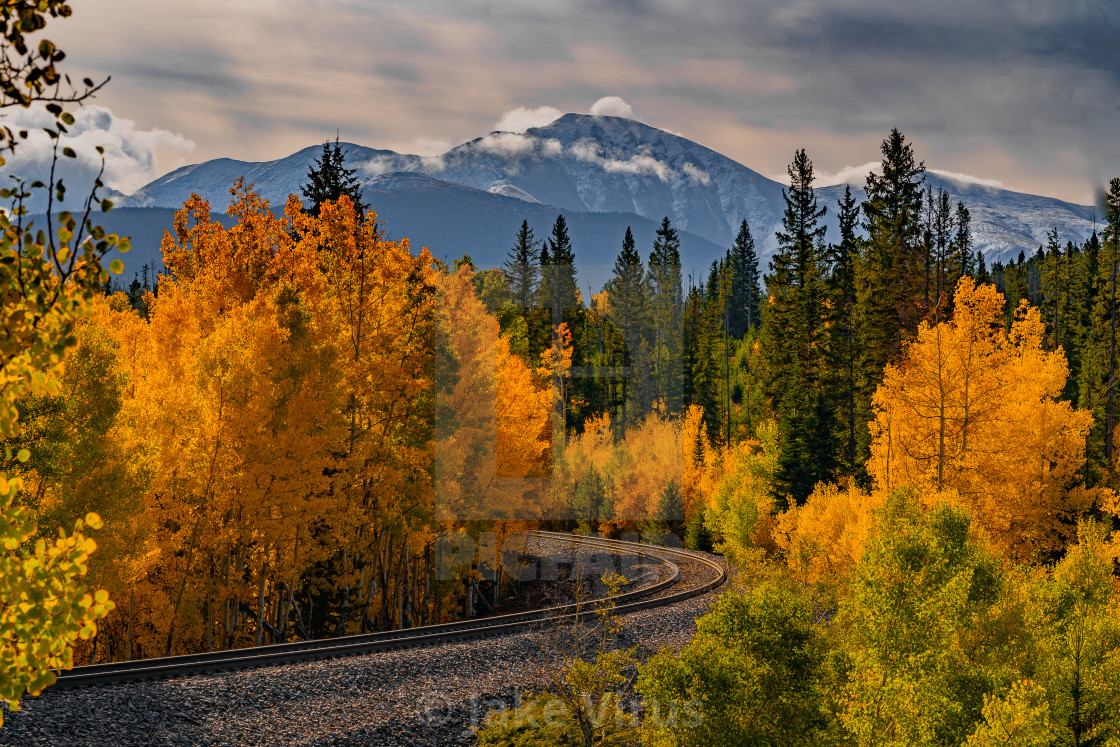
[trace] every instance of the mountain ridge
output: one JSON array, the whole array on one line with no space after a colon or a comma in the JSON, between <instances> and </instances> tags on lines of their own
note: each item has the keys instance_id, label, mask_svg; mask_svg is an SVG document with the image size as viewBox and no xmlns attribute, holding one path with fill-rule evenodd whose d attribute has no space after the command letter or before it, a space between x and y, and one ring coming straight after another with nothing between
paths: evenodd
<instances>
[{"instance_id":1,"label":"mountain ridge","mask_svg":"<svg viewBox=\"0 0 1120 747\"><path fill-rule=\"evenodd\" d=\"M729 247L741 219L747 219L764 260L776 249L775 231L781 224L783 186L704 145L637 121L618 117L566 114L551 123L519 133L495 131L454 146L441 155L426 157L342 142L348 165L358 168L359 183L385 201L388 193L417 188L400 178L378 181L384 175L412 173L490 194L494 201L482 215L507 215L511 209L500 201L506 199L572 213L614 213L655 221L667 215L676 227L717 246ZM967 182L926 171L926 184L947 190L955 201L962 200L971 212L975 248L983 251L988 262L1012 259L1020 252L1033 253L1054 226L1063 240L1083 241L1094 231L1094 207ZM300 187L322 146L310 146L280 159L260 163L223 158L182 167L154 180L118 203L130 207L178 207L192 191L201 194L216 211L225 208L233 180L242 175L277 208ZM836 236L836 205L845 185L817 187L820 203L829 208L825 221L831 238ZM402 235L425 231L416 211L408 211L413 217L395 230ZM519 221L506 221L501 227L510 244ZM710 250L695 258L705 266L712 260ZM851 184L857 200L865 198L861 185ZM454 200L463 194L450 189L443 197ZM450 205L431 204L429 210L449 209ZM466 231L485 230L480 226L463 226Z\"/></svg>"}]
</instances>

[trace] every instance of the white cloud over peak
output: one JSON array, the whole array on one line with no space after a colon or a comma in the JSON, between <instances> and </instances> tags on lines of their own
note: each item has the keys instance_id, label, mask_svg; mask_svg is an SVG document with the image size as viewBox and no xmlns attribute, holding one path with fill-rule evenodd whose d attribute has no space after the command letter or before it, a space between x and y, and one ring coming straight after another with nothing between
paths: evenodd
<instances>
[{"instance_id":1,"label":"white cloud over peak","mask_svg":"<svg viewBox=\"0 0 1120 747\"><path fill-rule=\"evenodd\" d=\"M934 169L929 169L930 172L953 181L966 184L973 184L986 187L1001 189L1007 189L1004 183L998 180L978 177L958 172L949 171Z\"/></svg>"},{"instance_id":2,"label":"white cloud over peak","mask_svg":"<svg viewBox=\"0 0 1120 747\"><path fill-rule=\"evenodd\" d=\"M521 107L505 112L493 127L494 131L501 131L513 133L523 133L529 128L545 126L562 116L563 112L551 106L541 106L533 109Z\"/></svg>"},{"instance_id":3,"label":"white cloud over peak","mask_svg":"<svg viewBox=\"0 0 1120 747\"><path fill-rule=\"evenodd\" d=\"M872 161L858 166L846 166L835 173L820 172L816 173L816 186L827 186L841 184L849 184L862 187L869 172L881 173L881 165L880 161ZM788 176L784 175L779 179L775 180L788 185Z\"/></svg>"},{"instance_id":4,"label":"white cloud over peak","mask_svg":"<svg viewBox=\"0 0 1120 747\"><path fill-rule=\"evenodd\" d=\"M624 100L617 96L608 96L599 99L589 108L589 114L596 116L612 116L630 119L634 119L634 113L632 107Z\"/></svg>"},{"instance_id":5,"label":"white cloud over peak","mask_svg":"<svg viewBox=\"0 0 1120 747\"><path fill-rule=\"evenodd\" d=\"M482 138L478 143L478 149L485 152L507 156L518 156L531 154L536 150L538 140L535 138L511 132L495 132Z\"/></svg>"},{"instance_id":6,"label":"white cloud over peak","mask_svg":"<svg viewBox=\"0 0 1120 747\"><path fill-rule=\"evenodd\" d=\"M708 172L690 162L685 162L682 166L682 170L687 177L694 182L706 186L711 185L711 178Z\"/></svg>"},{"instance_id":7,"label":"white cloud over peak","mask_svg":"<svg viewBox=\"0 0 1120 747\"><path fill-rule=\"evenodd\" d=\"M579 160L599 165L605 171L611 173L625 173L639 175L656 175L661 182L671 182L678 174L672 167L649 154L648 147L624 160L604 157L601 152L601 145L594 140L582 139L571 145L568 152Z\"/></svg>"},{"instance_id":8,"label":"white cloud over peak","mask_svg":"<svg viewBox=\"0 0 1120 747\"><path fill-rule=\"evenodd\" d=\"M369 176L374 177L380 176L398 169L396 157L385 155L377 155L358 167L363 172Z\"/></svg>"},{"instance_id":9,"label":"white cloud over peak","mask_svg":"<svg viewBox=\"0 0 1120 747\"><path fill-rule=\"evenodd\" d=\"M82 183L83 178L91 183L101 166L101 157L96 151L96 145L104 149L105 168L102 180L107 187L129 194L161 175L184 164L184 155L195 149L195 143L182 135L158 128L147 130L137 128L133 120L116 117L110 109L100 106L84 106L73 111L75 122L61 141L61 146L73 148L77 155L75 159L63 159L62 163L66 166L68 186L73 190L86 190L91 185ZM43 178L50 166L52 143L41 128L54 126L54 117L42 109L18 110L12 111L3 122L14 130L28 129L31 133L27 141L22 141L3 168L4 173Z\"/></svg>"}]
</instances>

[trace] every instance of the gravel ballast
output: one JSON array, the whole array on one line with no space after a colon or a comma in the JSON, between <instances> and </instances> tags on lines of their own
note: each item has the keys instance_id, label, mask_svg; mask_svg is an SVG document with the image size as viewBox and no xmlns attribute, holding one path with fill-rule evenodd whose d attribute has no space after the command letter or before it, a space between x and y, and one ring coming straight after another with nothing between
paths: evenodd
<instances>
[{"instance_id":1,"label":"gravel ballast","mask_svg":"<svg viewBox=\"0 0 1120 747\"><path fill-rule=\"evenodd\" d=\"M490 709L513 705L521 693L543 688L542 653L549 649L548 631L529 631L514 635L265 668L71 690L47 690L38 698L24 697L19 713L5 713L5 724L0 729L0 745L414 745L476 745L470 726L477 725ZM645 655L666 646L676 649L685 646L695 632L695 619L705 613L718 589L677 604L634 613L621 618L625 629L619 645L638 645ZM677 561L684 577L678 588L693 584L703 565Z\"/></svg>"}]
</instances>

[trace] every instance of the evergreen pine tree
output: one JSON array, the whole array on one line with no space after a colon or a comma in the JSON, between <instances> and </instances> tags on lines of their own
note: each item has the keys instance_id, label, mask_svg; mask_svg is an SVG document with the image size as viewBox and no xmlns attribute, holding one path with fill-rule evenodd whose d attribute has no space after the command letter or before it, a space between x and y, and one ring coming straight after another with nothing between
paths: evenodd
<instances>
[{"instance_id":1,"label":"evergreen pine tree","mask_svg":"<svg viewBox=\"0 0 1120 747\"><path fill-rule=\"evenodd\" d=\"M830 244L827 256L828 276L826 289L828 301L828 329L826 351L827 359L829 399L836 416L837 442L840 446L840 460L843 472L849 475L857 474L858 469L856 457L857 417L856 405L857 389L857 368L859 360L858 323L856 316L856 264L859 257L859 240L856 234L860 207L852 195L850 187L846 186L844 196L839 203L839 243Z\"/></svg>"},{"instance_id":2,"label":"evergreen pine tree","mask_svg":"<svg viewBox=\"0 0 1120 747\"><path fill-rule=\"evenodd\" d=\"M683 307L679 237L666 216L657 232L647 269L647 276L651 294L652 360L652 371L655 397L664 411L671 414L679 411L683 393L683 332L682 323Z\"/></svg>"},{"instance_id":3,"label":"evergreen pine tree","mask_svg":"<svg viewBox=\"0 0 1120 747\"><path fill-rule=\"evenodd\" d=\"M740 340L749 328L756 327L761 323L759 312L759 278L758 259L753 238L750 232L748 223L744 218L731 250L730 263L732 282L729 303L729 335Z\"/></svg>"},{"instance_id":4,"label":"evergreen pine tree","mask_svg":"<svg viewBox=\"0 0 1120 747\"><path fill-rule=\"evenodd\" d=\"M921 315L917 295L921 290L920 285L922 182L925 164L916 162L911 146L896 127L882 143L882 175L868 174L866 186L867 200L863 203L864 227L868 236L856 273L860 350L857 407L857 462L863 464L869 456L870 438L867 425L872 418L871 399L882 378L885 365L900 354L904 340L915 331Z\"/></svg>"},{"instance_id":5,"label":"evergreen pine tree","mask_svg":"<svg viewBox=\"0 0 1120 747\"><path fill-rule=\"evenodd\" d=\"M673 532L683 523L684 515L683 495L676 480L672 480L665 487L660 495L655 520L655 525L659 531L667 533Z\"/></svg>"},{"instance_id":6,"label":"evergreen pine tree","mask_svg":"<svg viewBox=\"0 0 1120 747\"><path fill-rule=\"evenodd\" d=\"M501 267L507 278L514 304L525 310L533 306L539 280L539 275L535 250L539 242L535 240L532 230L524 220L516 235L515 244L509 252L507 261Z\"/></svg>"},{"instance_id":7,"label":"evergreen pine tree","mask_svg":"<svg viewBox=\"0 0 1120 747\"><path fill-rule=\"evenodd\" d=\"M724 443L726 439L724 424L725 412L726 337L724 331L725 311L728 289L729 272L725 263L712 262L707 283L690 290L685 323L685 392L686 404L700 406L709 442Z\"/></svg>"},{"instance_id":8,"label":"evergreen pine tree","mask_svg":"<svg viewBox=\"0 0 1120 747\"><path fill-rule=\"evenodd\" d=\"M978 284L991 284L993 280L986 266L984 256L982 251L977 251L977 260L976 280Z\"/></svg>"},{"instance_id":9,"label":"evergreen pine tree","mask_svg":"<svg viewBox=\"0 0 1120 747\"><path fill-rule=\"evenodd\" d=\"M557 216L550 235L542 244L540 257L541 273L537 294L538 304L542 309L541 317L535 326L536 347L531 350L537 355L551 344L554 327L565 322L572 336L572 366L583 366L585 362L586 331L581 297L578 287L574 253L563 214ZM581 421L587 414L586 408L581 409L574 403L594 401L587 390L596 384L588 378L576 378L572 385L572 407L567 408L567 426Z\"/></svg>"},{"instance_id":10,"label":"evergreen pine tree","mask_svg":"<svg viewBox=\"0 0 1120 747\"><path fill-rule=\"evenodd\" d=\"M337 139L333 145L328 141L324 142L322 154L314 163L307 175L308 182L301 186L301 193L311 206L306 212L318 216L321 203L337 201L343 194L350 198L359 214L363 215L368 206L362 203L362 191L355 176L356 170L344 167L345 157Z\"/></svg>"},{"instance_id":11,"label":"evergreen pine tree","mask_svg":"<svg viewBox=\"0 0 1120 747\"><path fill-rule=\"evenodd\" d=\"M962 202L957 202L953 224L955 229L951 247L951 255L956 261L955 274L951 276L953 288L955 289L956 281L965 276L973 276L975 269L975 258L972 253L971 220L970 212Z\"/></svg>"},{"instance_id":12,"label":"evergreen pine tree","mask_svg":"<svg viewBox=\"0 0 1120 747\"><path fill-rule=\"evenodd\" d=\"M711 552L713 548L712 538L705 522L706 512L704 501L700 501L694 510L693 514L688 523L686 530L686 535L684 543L687 549L704 552Z\"/></svg>"},{"instance_id":13,"label":"evergreen pine tree","mask_svg":"<svg viewBox=\"0 0 1120 747\"><path fill-rule=\"evenodd\" d=\"M610 365L629 367L630 374L622 380L624 405L621 412L620 427L623 434L631 417L639 418L646 414L640 403L648 400L648 396L642 396L649 386L648 377L642 375L649 369L643 360L649 347L646 342L648 323L648 291L645 281L645 271L629 225L624 237L621 251L615 262L611 279L606 284L610 308L610 321L620 334L621 349L611 354Z\"/></svg>"},{"instance_id":14,"label":"evergreen pine tree","mask_svg":"<svg viewBox=\"0 0 1120 747\"><path fill-rule=\"evenodd\" d=\"M961 260L956 256L956 248L953 240L954 218L949 194L943 188L939 187L934 198L931 230L933 267L930 294L932 305L929 316L931 323L935 324L947 318L951 305L951 298L955 289Z\"/></svg>"},{"instance_id":15,"label":"evergreen pine tree","mask_svg":"<svg viewBox=\"0 0 1120 747\"><path fill-rule=\"evenodd\" d=\"M582 307L578 286L574 254L563 214L557 216L550 237L543 243L540 257L541 277L538 289L538 302L552 311L552 324L557 325L564 321L574 322L575 312Z\"/></svg>"},{"instance_id":16,"label":"evergreen pine tree","mask_svg":"<svg viewBox=\"0 0 1120 747\"><path fill-rule=\"evenodd\" d=\"M771 273L765 278L769 300L762 330L767 393L779 421L781 445L774 488L780 505L790 495L798 504L805 500L818 482L831 479L834 469L832 421L824 392L825 288L822 273L825 228L820 222L826 209L818 206L812 184L814 180L812 164L803 149L798 151L788 169L790 180L789 192L783 192L786 205L783 217L783 230L776 233L779 244L771 263Z\"/></svg>"}]
</instances>

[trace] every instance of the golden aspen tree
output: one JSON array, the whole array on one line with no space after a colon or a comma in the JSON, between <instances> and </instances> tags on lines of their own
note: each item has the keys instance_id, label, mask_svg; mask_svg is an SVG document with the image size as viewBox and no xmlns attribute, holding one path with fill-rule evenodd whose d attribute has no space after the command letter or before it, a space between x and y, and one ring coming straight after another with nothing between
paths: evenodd
<instances>
[{"instance_id":1,"label":"golden aspen tree","mask_svg":"<svg viewBox=\"0 0 1120 747\"><path fill-rule=\"evenodd\" d=\"M348 197L321 205L318 225L308 217L296 221L295 230L319 244L329 298L333 300L330 313L341 380L342 416L346 432L332 486L336 506L326 519L339 554L338 562L344 574L361 578L361 567L374 563L382 574L382 618L402 619L406 606L406 578L412 544L408 535L431 518L433 508L430 476L431 454L429 446L433 408L434 346L436 294L432 283L431 256L424 250L413 256L406 241L385 241L373 212L360 217ZM350 584L344 584L335 633L347 631ZM388 587L396 590L390 601Z\"/></svg>"},{"instance_id":2,"label":"golden aspen tree","mask_svg":"<svg viewBox=\"0 0 1120 747\"><path fill-rule=\"evenodd\" d=\"M974 286L970 278L963 278L957 287L957 307L952 320L932 326L924 321L902 364L885 368L883 381L874 398L875 418L870 425L873 443L868 469L880 487L888 491L900 485L939 490L956 481L962 471L969 469L979 434L999 416L1005 383L996 376L1006 356L1004 341L996 324L1004 301L992 285Z\"/></svg>"},{"instance_id":3,"label":"golden aspen tree","mask_svg":"<svg viewBox=\"0 0 1120 747\"><path fill-rule=\"evenodd\" d=\"M455 362L456 373L436 405L448 409L448 428L432 446L438 455L439 470L436 478L443 506L440 514L453 519L480 518L524 518L538 487L529 480L543 477L550 448L552 391L536 385L525 363L511 353L509 340L499 335L497 321L476 296L470 267L464 266L454 274L438 273L433 280L441 296L440 315Z\"/></svg>"},{"instance_id":4,"label":"golden aspen tree","mask_svg":"<svg viewBox=\"0 0 1120 747\"><path fill-rule=\"evenodd\" d=\"M778 517L776 540L794 577L803 584L833 586L843 583L855 565L862 557L877 527L875 511L882 507L886 496L880 491L869 493L850 482L844 485L820 483L803 506L791 508Z\"/></svg>"},{"instance_id":5,"label":"golden aspen tree","mask_svg":"<svg viewBox=\"0 0 1120 747\"><path fill-rule=\"evenodd\" d=\"M873 440L868 470L881 491L907 485L925 493L956 491L991 535L1000 552L1019 560L1057 553L1068 540L1077 517L1090 507L1099 494L1078 484L1077 473L1085 461L1084 438L1091 424L1090 414L1057 401L1068 373L1062 352L1043 349L1044 329L1037 309L1021 308L1009 333L1002 330L1001 317L1003 300L992 285L975 286L967 276L958 283L953 318L935 326L923 321L901 364L886 367L883 383L875 394L875 419L871 425Z\"/></svg>"}]
</instances>

